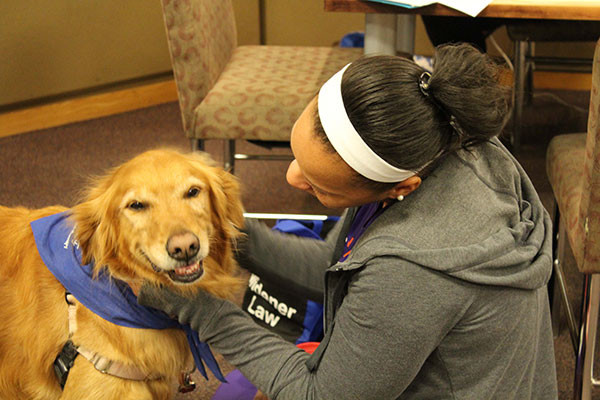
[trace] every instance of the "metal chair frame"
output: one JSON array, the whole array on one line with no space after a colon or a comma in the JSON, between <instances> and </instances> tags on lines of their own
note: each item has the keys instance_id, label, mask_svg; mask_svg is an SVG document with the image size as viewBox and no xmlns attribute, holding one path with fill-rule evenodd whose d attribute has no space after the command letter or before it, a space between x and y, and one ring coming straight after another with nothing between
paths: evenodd
<instances>
[{"instance_id":1,"label":"metal chair frame","mask_svg":"<svg viewBox=\"0 0 600 400\"><path fill-rule=\"evenodd\" d=\"M532 99L533 83L533 73L536 69L541 70L538 66L557 71L566 71L591 72L593 59L582 58L538 57L534 56L534 42L527 40L514 40L514 68L512 133L510 137L510 144L512 148L516 150L520 149L523 130L522 127L524 105L529 103Z\"/></svg>"},{"instance_id":2,"label":"metal chair frame","mask_svg":"<svg viewBox=\"0 0 600 400\"><path fill-rule=\"evenodd\" d=\"M560 326L560 309L564 308L576 360L575 365L573 395L574 400L592 400L592 386L600 386L600 381L594 377L594 355L597 335L600 304L600 274L584 274L584 279L582 291L582 301L579 324L575 320L572 304L569 300L562 264L565 249L566 233L560 221L560 211L555 204L553 242L553 263L554 269L552 303L552 324L555 334L558 335Z\"/></svg>"},{"instance_id":3,"label":"metal chair frame","mask_svg":"<svg viewBox=\"0 0 600 400\"><path fill-rule=\"evenodd\" d=\"M224 169L232 173L235 173L235 160L257 160L280 161L290 161L294 158L292 154L248 154L236 153L235 149L236 145L235 140L223 140L223 165ZM204 151L204 140L193 138L190 139L192 151Z\"/></svg>"}]
</instances>

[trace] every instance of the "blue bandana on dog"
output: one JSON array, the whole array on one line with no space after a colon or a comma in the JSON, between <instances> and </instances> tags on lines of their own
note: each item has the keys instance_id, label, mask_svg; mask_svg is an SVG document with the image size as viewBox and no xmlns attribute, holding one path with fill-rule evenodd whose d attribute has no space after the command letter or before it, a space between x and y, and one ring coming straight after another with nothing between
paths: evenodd
<instances>
[{"instance_id":1,"label":"blue bandana on dog","mask_svg":"<svg viewBox=\"0 0 600 400\"><path fill-rule=\"evenodd\" d=\"M196 366L206 379L207 375L203 361L219 380L226 382L208 345L200 341L197 333L188 325L183 325L170 318L163 312L155 309L139 305L136 297L130 288L125 282L112 278L105 272L101 272L97 277L93 278L93 264L82 265L79 247L73 236L73 226L67 221L68 215L67 211L33 221L31 225L39 254L47 267L69 292L88 309L106 320L118 325L132 328L153 329L160 329L179 328L185 331Z\"/></svg>"}]
</instances>

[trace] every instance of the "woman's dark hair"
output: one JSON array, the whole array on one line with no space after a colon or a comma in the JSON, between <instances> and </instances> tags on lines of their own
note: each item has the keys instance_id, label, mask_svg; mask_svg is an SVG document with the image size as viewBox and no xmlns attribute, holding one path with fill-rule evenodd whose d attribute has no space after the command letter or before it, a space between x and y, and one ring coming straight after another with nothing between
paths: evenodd
<instances>
[{"instance_id":1,"label":"woman's dark hair","mask_svg":"<svg viewBox=\"0 0 600 400\"><path fill-rule=\"evenodd\" d=\"M436 48L431 76L423 75L424 69L409 59L392 56L380 56L364 57L353 62L344 73L341 90L347 114L355 129L371 149L390 164L399 168L415 171L422 179L432 172L446 156L462 148L467 148L489 140L500 133L505 124L510 106L509 88L499 83L499 69L493 61L468 43L443 45ZM329 143L319 119L317 110L315 127L323 142ZM391 185L378 183L363 178L375 188L385 188ZM428 86L424 92L418 83L427 80Z\"/></svg>"}]
</instances>

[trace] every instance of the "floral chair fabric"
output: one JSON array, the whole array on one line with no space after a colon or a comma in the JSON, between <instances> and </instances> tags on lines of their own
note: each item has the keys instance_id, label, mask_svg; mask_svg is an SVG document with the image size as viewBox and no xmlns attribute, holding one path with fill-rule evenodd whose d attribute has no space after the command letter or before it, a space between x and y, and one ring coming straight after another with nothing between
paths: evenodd
<instances>
[{"instance_id":1,"label":"floral chair fabric","mask_svg":"<svg viewBox=\"0 0 600 400\"><path fill-rule=\"evenodd\" d=\"M186 136L192 139L235 139L287 141L293 124L305 106L317 92L321 84L343 66L362 55L362 49L325 47L263 46L237 46L235 22L231 0L163 0L164 18Z\"/></svg>"},{"instance_id":2,"label":"floral chair fabric","mask_svg":"<svg viewBox=\"0 0 600 400\"><path fill-rule=\"evenodd\" d=\"M553 241L554 259L554 297L552 307L553 326L558 334L559 327L561 303L565 305L565 313L575 354L575 365L573 391L575 398L585 400L592 399L592 388L595 383L593 372L600 300L600 245L598 240L600 225L600 147L596 146L600 132L598 121L600 109L600 39L596 44L593 63L592 82L589 111L587 133L579 134L560 135L553 138L548 147L547 154L547 172L559 212L555 217L555 236ZM568 239L577 267L584 275L584 283L581 295L581 309L579 321L574 318L575 313L568 295L564 273L561 266L562 248L565 238Z\"/></svg>"},{"instance_id":3,"label":"floral chair fabric","mask_svg":"<svg viewBox=\"0 0 600 400\"><path fill-rule=\"evenodd\" d=\"M583 273L600 273L600 147L596 146L600 132L598 121L600 110L600 40L596 45L590 102L587 133L579 134L560 135L553 138L549 145L547 152L547 172L568 238L579 270Z\"/></svg>"},{"instance_id":4,"label":"floral chair fabric","mask_svg":"<svg viewBox=\"0 0 600 400\"><path fill-rule=\"evenodd\" d=\"M191 117L195 108L202 100L215 83L227 64L237 45L237 35L233 10L230 1L166 0L162 0L163 15L172 64L185 130L187 131L191 125Z\"/></svg>"}]
</instances>

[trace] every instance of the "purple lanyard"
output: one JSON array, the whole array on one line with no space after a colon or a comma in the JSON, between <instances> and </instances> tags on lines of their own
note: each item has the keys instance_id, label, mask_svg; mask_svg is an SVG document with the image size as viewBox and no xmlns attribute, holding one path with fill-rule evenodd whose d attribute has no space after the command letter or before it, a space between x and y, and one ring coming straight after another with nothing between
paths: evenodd
<instances>
[{"instance_id":1,"label":"purple lanyard","mask_svg":"<svg viewBox=\"0 0 600 400\"><path fill-rule=\"evenodd\" d=\"M361 235L363 234L373 221L387 209L389 205L384 202L374 202L360 206L354 218L345 240L346 240L345 246L341 256L339 262L345 261L350 255L355 244Z\"/></svg>"}]
</instances>

